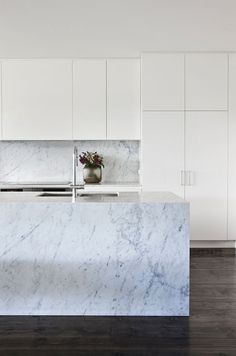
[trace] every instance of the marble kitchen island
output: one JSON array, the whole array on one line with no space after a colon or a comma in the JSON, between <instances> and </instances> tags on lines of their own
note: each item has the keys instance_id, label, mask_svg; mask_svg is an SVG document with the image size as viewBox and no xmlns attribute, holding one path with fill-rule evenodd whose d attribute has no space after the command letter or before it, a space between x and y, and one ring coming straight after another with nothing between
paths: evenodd
<instances>
[{"instance_id":1,"label":"marble kitchen island","mask_svg":"<svg viewBox=\"0 0 236 356\"><path fill-rule=\"evenodd\" d=\"M189 316L189 203L170 193L122 193L117 197L79 197L74 204L69 197L40 197L38 193L10 193L0 193L0 315L98 315Z\"/></svg>"}]
</instances>

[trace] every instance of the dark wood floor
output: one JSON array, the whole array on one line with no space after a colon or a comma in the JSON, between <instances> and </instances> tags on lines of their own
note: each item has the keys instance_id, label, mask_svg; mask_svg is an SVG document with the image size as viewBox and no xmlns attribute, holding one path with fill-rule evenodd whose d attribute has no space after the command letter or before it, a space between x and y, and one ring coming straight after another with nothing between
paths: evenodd
<instances>
[{"instance_id":1,"label":"dark wood floor","mask_svg":"<svg viewBox=\"0 0 236 356\"><path fill-rule=\"evenodd\" d=\"M7 356L12 355L37 356L41 355L48 356L72 356L76 355L103 356L112 355L116 356L131 355L139 356L168 355L236 355L236 257L200 257L192 256L191 261L191 314L190 318L130 317L16 317L0 317L0 355Z\"/></svg>"}]
</instances>

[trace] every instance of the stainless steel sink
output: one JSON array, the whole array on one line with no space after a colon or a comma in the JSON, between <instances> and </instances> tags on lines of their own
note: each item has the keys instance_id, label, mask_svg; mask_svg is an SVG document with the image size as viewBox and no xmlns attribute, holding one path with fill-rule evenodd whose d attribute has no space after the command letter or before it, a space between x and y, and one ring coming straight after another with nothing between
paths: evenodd
<instances>
[{"instance_id":1,"label":"stainless steel sink","mask_svg":"<svg viewBox=\"0 0 236 356\"><path fill-rule=\"evenodd\" d=\"M91 193L79 193L78 192L77 197L114 197L119 196L119 193L117 192L112 193L108 192L95 192ZM44 192L40 194L39 193L38 197L72 197L72 193L70 192Z\"/></svg>"},{"instance_id":2,"label":"stainless steel sink","mask_svg":"<svg viewBox=\"0 0 236 356\"><path fill-rule=\"evenodd\" d=\"M72 192L44 192L40 194L39 193L38 197L72 197Z\"/></svg>"},{"instance_id":3,"label":"stainless steel sink","mask_svg":"<svg viewBox=\"0 0 236 356\"><path fill-rule=\"evenodd\" d=\"M119 196L119 193L117 192L113 192L115 193L111 192L112 193L107 192L108 193L104 192L95 192L91 193L79 193L78 196L81 197L90 197L90 196L94 197L96 196L101 197L105 196L108 197L112 197Z\"/></svg>"}]
</instances>

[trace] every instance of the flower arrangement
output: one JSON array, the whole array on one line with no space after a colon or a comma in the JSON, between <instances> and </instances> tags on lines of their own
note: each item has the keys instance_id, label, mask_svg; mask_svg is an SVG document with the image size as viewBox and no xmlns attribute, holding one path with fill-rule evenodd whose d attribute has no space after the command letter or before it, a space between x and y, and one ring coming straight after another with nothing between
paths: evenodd
<instances>
[{"instance_id":1,"label":"flower arrangement","mask_svg":"<svg viewBox=\"0 0 236 356\"><path fill-rule=\"evenodd\" d=\"M104 169L103 158L103 157L96 152L91 152L85 151L87 152L82 152L81 156L80 154L79 157L80 163L86 167L84 168L90 168L103 167Z\"/></svg>"}]
</instances>

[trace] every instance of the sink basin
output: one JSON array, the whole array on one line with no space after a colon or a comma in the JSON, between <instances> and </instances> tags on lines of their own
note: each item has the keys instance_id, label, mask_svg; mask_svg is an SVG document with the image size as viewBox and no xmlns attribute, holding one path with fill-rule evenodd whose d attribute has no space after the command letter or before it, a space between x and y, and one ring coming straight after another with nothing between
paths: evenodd
<instances>
[{"instance_id":1,"label":"sink basin","mask_svg":"<svg viewBox=\"0 0 236 356\"><path fill-rule=\"evenodd\" d=\"M112 197L119 196L119 193L117 192L110 192L112 193L106 192L94 192L92 193L79 193L78 192L77 197ZM72 197L72 193L70 192L44 192L40 194L39 193L38 197Z\"/></svg>"},{"instance_id":2,"label":"sink basin","mask_svg":"<svg viewBox=\"0 0 236 356\"><path fill-rule=\"evenodd\" d=\"M72 197L72 193L70 192L44 192L40 194L39 193L38 197Z\"/></svg>"},{"instance_id":3,"label":"sink basin","mask_svg":"<svg viewBox=\"0 0 236 356\"><path fill-rule=\"evenodd\" d=\"M81 197L87 197L94 196L92 197L96 196L100 197L104 196L111 197L119 196L119 193L117 192L110 192L112 193L106 192L108 193L104 192L94 192L92 193L79 193L78 196Z\"/></svg>"}]
</instances>

